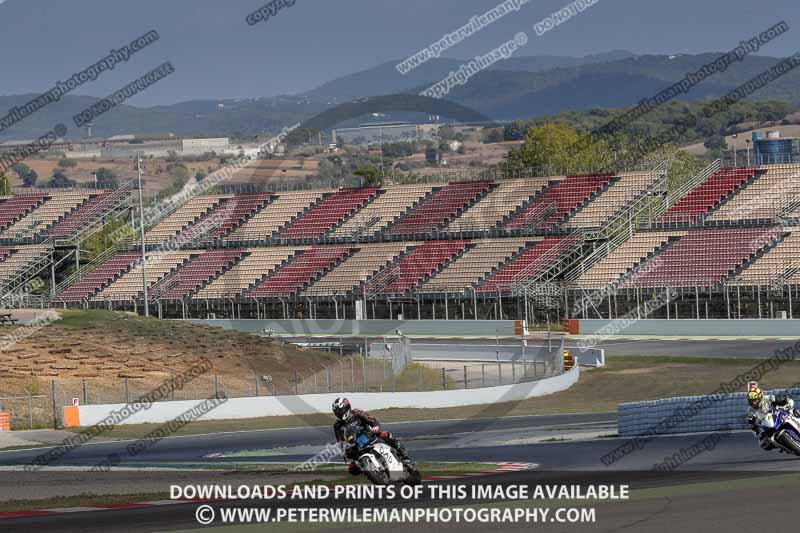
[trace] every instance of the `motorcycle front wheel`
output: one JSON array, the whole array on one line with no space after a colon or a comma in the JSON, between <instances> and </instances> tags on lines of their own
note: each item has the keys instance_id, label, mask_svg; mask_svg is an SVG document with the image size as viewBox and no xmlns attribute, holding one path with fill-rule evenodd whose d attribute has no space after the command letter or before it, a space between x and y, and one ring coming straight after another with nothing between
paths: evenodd
<instances>
[{"instance_id":1,"label":"motorcycle front wheel","mask_svg":"<svg viewBox=\"0 0 800 533\"><path fill-rule=\"evenodd\" d=\"M781 437L783 443L796 455L800 456L800 442L796 439L793 436L790 432L784 431Z\"/></svg>"}]
</instances>

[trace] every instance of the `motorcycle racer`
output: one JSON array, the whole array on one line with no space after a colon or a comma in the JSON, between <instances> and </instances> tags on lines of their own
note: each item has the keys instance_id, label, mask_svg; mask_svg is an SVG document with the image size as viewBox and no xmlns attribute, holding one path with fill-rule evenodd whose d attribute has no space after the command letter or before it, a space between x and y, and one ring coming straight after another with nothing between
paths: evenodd
<instances>
[{"instance_id":1,"label":"motorcycle racer","mask_svg":"<svg viewBox=\"0 0 800 533\"><path fill-rule=\"evenodd\" d=\"M333 428L337 441L342 448L345 461L349 461L349 470L351 474L358 475L361 471L354 461L354 457L348 457L344 444L344 429L348 424L359 423L381 439L396 451L401 461L406 465L413 467L413 464L404 446L392 433L382 430L378 419L372 416L368 412L353 408L347 398L338 398L333 402L332 410L337 419Z\"/></svg>"},{"instance_id":2,"label":"motorcycle racer","mask_svg":"<svg viewBox=\"0 0 800 533\"><path fill-rule=\"evenodd\" d=\"M773 406L775 406L790 410L795 417L800 417L800 411L794 407L794 400L784 395L774 395L764 394L762 390L756 386L750 389L747 394L747 400L749 407L747 414L747 422L751 427L759 441L761 447L766 450L770 450L775 447L766 439L762 438L761 429L757 421L772 412Z\"/></svg>"}]
</instances>

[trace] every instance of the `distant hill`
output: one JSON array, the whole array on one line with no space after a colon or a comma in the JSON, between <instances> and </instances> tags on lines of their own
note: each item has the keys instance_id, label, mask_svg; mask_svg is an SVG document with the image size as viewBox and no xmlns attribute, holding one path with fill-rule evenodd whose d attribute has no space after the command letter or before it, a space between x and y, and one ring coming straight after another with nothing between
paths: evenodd
<instances>
[{"instance_id":1,"label":"distant hill","mask_svg":"<svg viewBox=\"0 0 800 533\"><path fill-rule=\"evenodd\" d=\"M516 57L495 64L491 70L474 75L466 85L454 88L447 98L499 120L530 118L572 110L578 111L601 107L621 108L635 105L642 99L653 95L719 56L715 53L692 55L650 55L636 56L625 50L581 58L569 58L552 56ZM461 64L460 60L436 59L403 76L395 70L396 61L336 79L304 94L242 100L220 100L190 101L172 105L147 108L119 106L95 121L94 135L101 136L128 133L156 133L171 132L179 135L248 137L262 133L273 133L288 125L303 121L337 104L361 97L403 92L417 93L443 78ZM74 127L71 117L98 100L84 96L67 96L60 102L48 106L6 131L0 133L0 140L35 138L60 122L68 125L70 138L80 138L85 134ZM722 96L778 62L778 58L752 56L731 66L728 71L711 77L680 97L683 101L696 101ZM753 95L753 100L781 100L796 106L800 105L800 69L796 69ZM0 96L0 108L5 110L28 101L36 95ZM408 116L394 114L386 118L398 120Z\"/></svg>"}]
</instances>

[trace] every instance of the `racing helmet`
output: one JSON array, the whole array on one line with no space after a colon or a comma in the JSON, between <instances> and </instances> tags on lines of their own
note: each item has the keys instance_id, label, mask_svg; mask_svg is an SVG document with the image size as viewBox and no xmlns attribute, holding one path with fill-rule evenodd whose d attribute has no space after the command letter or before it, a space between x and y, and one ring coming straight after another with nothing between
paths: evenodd
<instances>
[{"instance_id":1,"label":"racing helmet","mask_svg":"<svg viewBox=\"0 0 800 533\"><path fill-rule=\"evenodd\" d=\"M351 405L348 399L341 397L343 398L338 398L334 401L332 406L332 410L335 416L340 420L344 422L349 422L352 417L352 410Z\"/></svg>"},{"instance_id":2,"label":"racing helmet","mask_svg":"<svg viewBox=\"0 0 800 533\"><path fill-rule=\"evenodd\" d=\"M748 403L752 408L757 409L761 407L763 399L763 393L760 388L756 387L748 391L747 395L747 399Z\"/></svg>"}]
</instances>

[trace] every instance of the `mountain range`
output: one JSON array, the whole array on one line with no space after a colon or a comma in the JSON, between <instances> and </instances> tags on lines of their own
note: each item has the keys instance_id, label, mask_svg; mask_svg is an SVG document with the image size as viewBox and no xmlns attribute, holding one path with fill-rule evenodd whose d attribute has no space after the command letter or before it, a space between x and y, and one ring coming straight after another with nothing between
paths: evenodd
<instances>
[{"instance_id":1,"label":"mountain range","mask_svg":"<svg viewBox=\"0 0 800 533\"><path fill-rule=\"evenodd\" d=\"M564 111L627 107L655 94L719 57L718 53L687 55L636 55L623 50L579 58L552 56L523 56L506 59L475 75L465 85L454 87L446 97L496 120L507 120L536 117ZM392 62L340 77L302 94L239 100L196 100L171 105L142 108L122 104L95 120L94 136L105 137L117 134L174 133L181 136L223 135L240 138L279 131L283 127L300 122L340 103L363 97L401 93L418 93L459 68L465 61L439 58L434 59L405 75L399 73ZM35 138L62 122L69 128L68 138L80 139L86 132L75 127L71 117L99 100L93 97L68 95L0 133L0 140ZM728 93L778 62L781 58L750 56L705 80L678 99L692 101L715 98ZM782 100L800 106L800 69L796 69L757 92L751 98L758 100ZM0 96L0 110L26 103L37 95ZM400 115L388 113L380 120L400 120ZM360 121L376 120L365 116Z\"/></svg>"}]
</instances>

